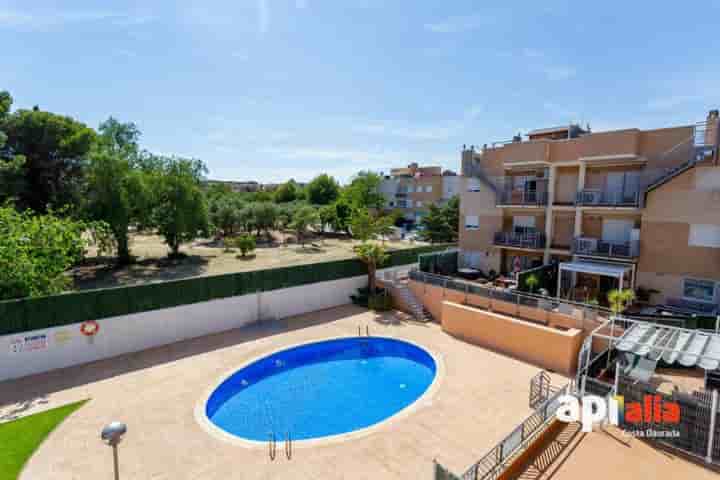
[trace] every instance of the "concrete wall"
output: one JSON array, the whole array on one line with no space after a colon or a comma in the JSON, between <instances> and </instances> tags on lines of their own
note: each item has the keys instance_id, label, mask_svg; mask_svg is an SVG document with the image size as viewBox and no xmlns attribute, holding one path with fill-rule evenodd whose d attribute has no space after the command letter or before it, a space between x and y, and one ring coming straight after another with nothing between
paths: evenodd
<instances>
[{"instance_id":1,"label":"concrete wall","mask_svg":"<svg viewBox=\"0 0 720 480\"><path fill-rule=\"evenodd\" d=\"M238 328L263 320L278 319L333 307L349 303L349 297L356 289L367 285L367 275L278 290L257 294L253 294L98 320L100 331L91 341L80 333L80 325L76 324L5 336L0 336L0 381L85 363L168 344L183 340Z\"/></svg>"},{"instance_id":2,"label":"concrete wall","mask_svg":"<svg viewBox=\"0 0 720 480\"><path fill-rule=\"evenodd\" d=\"M450 301L443 301L442 306L442 328L449 334L478 345L539 366L545 369L569 375L573 374L577 366L577 357L584 336L579 329L561 330L516 319L502 314L481 310Z\"/></svg>"}]
</instances>

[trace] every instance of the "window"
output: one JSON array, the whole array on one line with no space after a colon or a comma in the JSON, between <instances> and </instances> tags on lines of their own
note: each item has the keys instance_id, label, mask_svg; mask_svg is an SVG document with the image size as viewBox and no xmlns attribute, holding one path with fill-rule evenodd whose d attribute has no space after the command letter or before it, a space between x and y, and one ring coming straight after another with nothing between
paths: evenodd
<instances>
[{"instance_id":1,"label":"window","mask_svg":"<svg viewBox=\"0 0 720 480\"><path fill-rule=\"evenodd\" d=\"M720 226L708 224L691 224L690 227L688 243L689 246L720 248Z\"/></svg>"},{"instance_id":2,"label":"window","mask_svg":"<svg viewBox=\"0 0 720 480\"><path fill-rule=\"evenodd\" d=\"M408 193L413 193L414 191L414 186L412 185L408 185L407 190Z\"/></svg>"},{"instance_id":3,"label":"window","mask_svg":"<svg viewBox=\"0 0 720 480\"><path fill-rule=\"evenodd\" d=\"M602 230L602 240L608 242L616 242L621 243L629 241L631 237L631 232L634 227L634 220L618 219L603 219Z\"/></svg>"},{"instance_id":4,"label":"window","mask_svg":"<svg viewBox=\"0 0 720 480\"><path fill-rule=\"evenodd\" d=\"M422 207L422 201L418 201L420 200L416 201L416 207Z\"/></svg>"},{"instance_id":5,"label":"window","mask_svg":"<svg viewBox=\"0 0 720 480\"><path fill-rule=\"evenodd\" d=\"M479 229L479 217L475 215L466 215L465 218L465 225L466 229L470 230L474 230Z\"/></svg>"},{"instance_id":6,"label":"window","mask_svg":"<svg viewBox=\"0 0 720 480\"><path fill-rule=\"evenodd\" d=\"M684 279L683 284L683 296L687 299L698 301L713 302L715 301L715 282L707 280L691 279Z\"/></svg>"},{"instance_id":7,"label":"window","mask_svg":"<svg viewBox=\"0 0 720 480\"><path fill-rule=\"evenodd\" d=\"M513 216L513 229L514 233L519 234L525 234L532 233L536 231L536 218L533 216Z\"/></svg>"},{"instance_id":8,"label":"window","mask_svg":"<svg viewBox=\"0 0 720 480\"><path fill-rule=\"evenodd\" d=\"M431 185L427 185L425 189L426 192L428 193L432 192L432 187Z\"/></svg>"}]
</instances>

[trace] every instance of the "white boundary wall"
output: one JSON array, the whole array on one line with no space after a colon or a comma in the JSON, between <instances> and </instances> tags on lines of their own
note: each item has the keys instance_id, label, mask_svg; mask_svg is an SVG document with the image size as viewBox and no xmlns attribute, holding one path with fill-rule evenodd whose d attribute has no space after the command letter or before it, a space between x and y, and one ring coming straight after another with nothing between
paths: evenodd
<instances>
[{"instance_id":1,"label":"white boundary wall","mask_svg":"<svg viewBox=\"0 0 720 480\"><path fill-rule=\"evenodd\" d=\"M90 340L80 333L80 324L69 325L4 336L0 336L0 381L16 378L121 355L184 340L238 328L263 320L274 320L342 305L349 303L349 296L367 284L367 275L349 278L192 304L128 315L99 319L100 331ZM383 270L379 273L396 270L408 270L408 265Z\"/></svg>"}]
</instances>

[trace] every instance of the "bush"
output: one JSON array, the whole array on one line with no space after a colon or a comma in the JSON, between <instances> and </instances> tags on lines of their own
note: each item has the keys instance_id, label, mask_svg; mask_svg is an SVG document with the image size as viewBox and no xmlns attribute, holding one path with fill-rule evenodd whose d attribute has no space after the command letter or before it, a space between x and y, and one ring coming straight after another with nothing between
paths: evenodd
<instances>
[{"instance_id":1,"label":"bush","mask_svg":"<svg viewBox=\"0 0 720 480\"><path fill-rule=\"evenodd\" d=\"M235 239L232 243L237 248L241 251L241 256L244 257L249 253L253 252L256 247L256 240L254 236L246 234Z\"/></svg>"},{"instance_id":2,"label":"bush","mask_svg":"<svg viewBox=\"0 0 720 480\"><path fill-rule=\"evenodd\" d=\"M368 308L377 311L390 311L393 307L392 297L386 293L381 294L377 294L373 296L368 299Z\"/></svg>"}]
</instances>

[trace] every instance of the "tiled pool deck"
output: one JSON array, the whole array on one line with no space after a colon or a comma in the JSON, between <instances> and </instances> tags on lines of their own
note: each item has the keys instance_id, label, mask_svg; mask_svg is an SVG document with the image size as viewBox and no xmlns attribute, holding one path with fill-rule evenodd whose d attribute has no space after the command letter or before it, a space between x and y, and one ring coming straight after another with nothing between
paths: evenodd
<instances>
[{"instance_id":1,"label":"tiled pool deck","mask_svg":"<svg viewBox=\"0 0 720 480\"><path fill-rule=\"evenodd\" d=\"M37 451L20 477L24 480L112 479L112 451L99 440L100 428L113 419L127 423L129 431L120 449L121 479L324 479L347 478L431 479L433 457L460 474L530 413L527 405L529 380L539 368L460 341L442 332L438 325L401 321L393 314L378 315L356 307L346 306L178 343L133 354L0 384L0 418L18 410L21 415L88 397L91 401L66 420ZM444 371L433 394L408 414L382 425L366 435L343 442L294 449L291 461L285 458L283 444L278 442L276 460L271 462L266 449L249 449L223 441L208 433L197 421L193 410L220 377L251 359L290 345L341 336L357 335L359 325L364 331L367 324L372 335L402 338L425 347L441 359ZM554 380L559 384L567 381L558 375Z\"/></svg>"}]
</instances>

